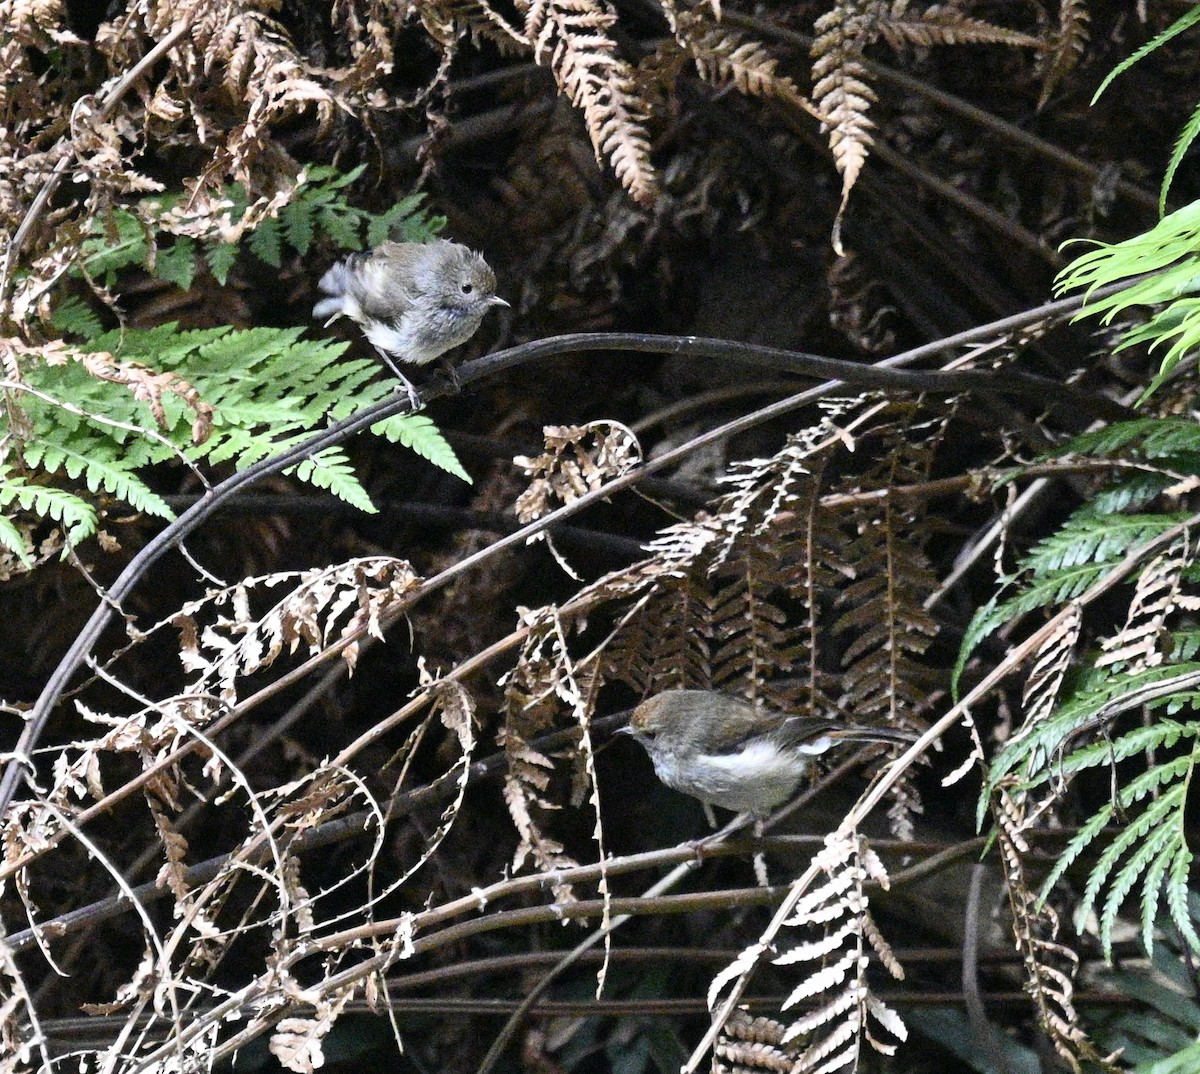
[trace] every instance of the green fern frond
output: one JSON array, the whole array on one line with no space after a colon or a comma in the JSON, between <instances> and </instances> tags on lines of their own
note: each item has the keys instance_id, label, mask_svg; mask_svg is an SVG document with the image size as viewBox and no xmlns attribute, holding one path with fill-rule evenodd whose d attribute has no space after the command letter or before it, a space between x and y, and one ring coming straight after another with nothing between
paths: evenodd
<instances>
[{"instance_id":1,"label":"green fern frond","mask_svg":"<svg viewBox=\"0 0 1200 1074\"><path fill-rule=\"evenodd\" d=\"M1060 854L1046 878L1038 895L1038 903L1045 903L1054 887L1074 863L1083 851L1087 849L1111 820L1116 808L1111 804L1106 804L1096 811L1077 831Z\"/></svg>"},{"instance_id":2,"label":"green fern frond","mask_svg":"<svg viewBox=\"0 0 1200 1074\"><path fill-rule=\"evenodd\" d=\"M96 348L182 377L214 410L211 433L203 443L192 443L193 412L182 398L164 394L160 404L164 424L156 436L138 436L136 429L155 430L156 423L150 407L123 386L89 376L78 362L33 370L31 383L49 399L69 399L82 415L35 397L25 407L34 432L23 447L24 463L31 468L83 480L93 493L104 491L140 511L167 518L172 517L164 501L147 487L137 471L154 464L183 458L215 465L232 461L241 469L286 449L320 427L390 396L394 386L379 374L379 364L365 359L342 360L346 343L302 338L303 328L209 329L181 331L173 323L145 331L111 332L92 340ZM466 481L470 479L445 440L427 416L406 416L382 425L379 432ZM296 469L298 476L366 510L374 510L343 455L324 455ZM74 541L95 530L93 520L74 532Z\"/></svg>"},{"instance_id":3,"label":"green fern frond","mask_svg":"<svg viewBox=\"0 0 1200 1074\"><path fill-rule=\"evenodd\" d=\"M1023 560L1018 575L1025 586L1014 597L1001 601L998 594L976 612L965 633L954 677L956 681L966 660L978 645L999 626L1035 610L1063 604L1081 595L1130 550L1151 540L1175 526L1186 516L1182 514L1102 515L1090 508L1083 508L1057 532L1034 547ZM1006 584L1010 588L1015 582L1011 577Z\"/></svg>"},{"instance_id":4,"label":"green fern frond","mask_svg":"<svg viewBox=\"0 0 1200 1074\"><path fill-rule=\"evenodd\" d=\"M1172 645L1168 658L1172 664L1181 664L1193 660L1200 651L1200 630L1189 630L1181 629L1174 632L1171 639Z\"/></svg>"},{"instance_id":5,"label":"green fern frond","mask_svg":"<svg viewBox=\"0 0 1200 1074\"><path fill-rule=\"evenodd\" d=\"M1132 731L1118 739L1089 745L1049 763L1081 728L1091 726L1121 697L1130 692L1145 690L1187 674L1200 672L1200 664L1169 664L1147 669L1136 674L1112 674L1110 668L1090 669L1081 675L1071 694L1046 718L1018 733L1000 749L989 767L989 784L994 786L1011 773L1018 773L1026 786L1030 787L1134 754L1141 750L1176 741L1170 737L1194 737L1193 724L1172 724L1166 721ZM1196 696L1187 691L1183 697Z\"/></svg>"},{"instance_id":6,"label":"green fern frond","mask_svg":"<svg viewBox=\"0 0 1200 1074\"><path fill-rule=\"evenodd\" d=\"M68 547L96 532L96 511L87 496L38 484L38 474L60 474L82 483L93 496L108 495L141 512L170 519L167 503L144 482L143 469L166 461L247 466L287 449L318 429L389 397L396 387L372 359L344 359L345 343L303 338L307 328L201 329L182 331L174 322L146 330L101 332L101 319L76 295L59 300L54 317L61 330L84 337L83 351L114 355L120 375L108 379L85 361L33 365L28 378L36 392L22 396L23 426L30 430L16 446L32 483L0 482L0 507L13 507L66 526ZM348 194L366 166L344 173L328 167L311 167L277 217L263 218L241 243L205 241L177 232L195 224L181 210L182 197L171 193L113 209L95 220L82 244L82 271L116 291L126 270L137 269L189 288L203 256L214 276L223 283L243 250L278 268L289 251L306 255L320 238L352 250L393 237L428 242L445 222L422 213L420 195L404 199L378 215L349 203ZM435 425L425 416L405 416L380 424L375 431L469 482L470 478ZM294 468L296 476L367 511L375 510L341 449L330 449ZM23 521L0 515L0 544L23 559L31 554ZM230 219L239 220L253 209L244 187L234 182L226 190ZM153 222L169 211L168 231L155 231ZM201 412L203 435L195 433Z\"/></svg>"},{"instance_id":7,"label":"green fern frond","mask_svg":"<svg viewBox=\"0 0 1200 1074\"><path fill-rule=\"evenodd\" d=\"M1140 879L1148 885L1151 865L1159 864L1163 867L1174 857L1181 833L1170 823L1167 814L1180 806L1176 795L1169 793L1153 805L1160 808L1146 811L1144 824L1130 826L1138 830L1139 845L1133 854L1112 881L1105 896L1103 909L1100 914L1098 933L1102 948L1106 953L1111 951L1113 930L1120 910ZM1158 893L1144 885L1140 905L1143 909L1150 903L1157 909ZM1143 921L1143 934L1150 933L1152 950L1154 914L1147 921Z\"/></svg>"},{"instance_id":8,"label":"green fern frond","mask_svg":"<svg viewBox=\"0 0 1200 1074\"><path fill-rule=\"evenodd\" d=\"M171 245L158 249L150 266L155 276L173 284L183 291L190 289L198 267L197 246L189 236L176 237Z\"/></svg>"},{"instance_id":9,"label":"green fern frond","mask_svg":"<svg viewBox=\"0 0 1200 1074\"><path fill-rule=\"evenodd\" d=\"M1189 906L1189 887L1191 868L1194 856L1182 835L1182 814L1178 822L1179 839L1169 867L1166 888L1166 900L1170 917L1193 952L1200 952L1200 938L1193 923L1194 919ZM1186 792L1181 796L1186 799Z\"/></svg>"},{"instance_id":10,"label":"green fern frond","mask_svg":"<svg viewBox=\"0 0 1200 1074\"><path fill-rule=\"evenodd\" d=\"M278 219L269 218L262 221L250 235L248 245L251 252L263 262L275 268L281 267L283 255L283 232Z\"/></svg>"},{"instance_id":11,"label":"green fern frond","mask_svg":"<svg viewBox=\"0 0 1200 1074\"><path fill-rule=\"evenodd\" d=\"M398 442L443 470L470 484L472 479L457 458L453 450L440 431L427 416L419 414L404 414L391 418L372 426L372 432L394 443Z\"/></svg>"},{"instance_id":12,"label":"green fern frond","mask_svg":"<svg viewBox=\"0 0 1200 1074\"><path fill-rule=\"evenodd\" d=\"M299 479L329 492L366 513L375 514L377 510L354 473L352 465L341 447L332 447L320 452L291 470Z\"/></svg>"},{"instance_id":13,"label":"green fern frond","mask_svg":"<svg viewBox=\"0 0 1200 1074\"><path fill-rule=\"evenodd\" d=\"M81 244L84 265L88 273L108 286L114 284L117 271L133 266L146 266L151 244L151 232L147 225L134 213L125 209L115 209L106 216L98 219L92 223L92 235Z\"/></svg>"},{"instance_id":14,"label":"green fern frond","mask_svg":"<svg viewBox=\"0 0 1200 1074\"><path fill-rule=\"evenodd\" d=\"M1159 208L1160 216L1165 215L1167 198L1174 178L1180 164L1200 133L1200 105L1192 113L1179 135L1172 150L1160 188Z\"/></svg>"},{"instance_id":15,"label":"green fern frond","mask_svg":"<svg viewBox=\"0 0 1200 1074\"><path fill-rule=\"evenodd\" d=\"M103 330L100 318L79 296L71 295L56 305L51 315L51 323L60 332L90 339L100 334Z\"/></svg>"},{"instance_id":16,"label":"green fern frond","mask_svg":"<svg viewBox=\"0 0 1200 1074\"><path fill-rule=\"evenodd\" d=\"M1097 515L1117 514L1146 508L1165 490L1178 483L1178 478L1173 474L1150 471L1140 471L1097 493L1092 500L1091 506Z\"/></svg>"},{"instance_id":17,"label":"green fern frond","mask_svg":"<svg viewBox=\"0 0 1200 1074\"><path fill-rule=\"evenodd\" d=\"M93 534L97 526L97 516L93 506L66 490L29 483L22 477L9 477L5 470L0 470L0 510L14 506L43 519L49 519L64 526L67 547L72 547ZM19 555L19 549L0 538L1 542ZM4 523L20 536L10 520L2 519Z\"/></svg>"},{"instance_id":18,"label":"green fern frond","mask_svg":"<svg viewBox=\"0 0 1200 1074\"><path fill-rule=\"evenodd\" d=\"M1136 728L1114 740L1092 743L1052 763L1049 758L1066 740L1061 731L1082 726L1081 706L1095 708L1097 699L1133 689L1124 680L1140 678L1144 683L1149 676L1114 676L1103 691L1092 689L1088 699L1077 698L1065 705L1051 719L1006 748L994 763L988 779L990 786L1020 762L1023 767L1032 760L1037 770L1027 771L1028 787L1064 781L1086 769L1108 767L1151 750L1170 750L1185 742L1189 744L1184 753L1153 764L1118 788L1114 801L1101 806L1078 830L1059 857L1043 885L1038 899L1045 901L1053 887L1119 814L1124 824L1092 865L1074 918L1080 930L1093 909L1099 906L1099 937L1106 956L1111 953L1112 936L1121 908L1140 883L1140 928L1147 950L1152 950L1154 925L1165 881L1168 912L1182 934L1192 928L1186 917L1188 870L1191 854L1185 841L1183 823L1189 784L1200 757L1200 722L1178 723L1164 718ZM1046 737L1051 724L1058 733L1057 745ZM1193 707L1200 703L1200 695L1190 693L1185 696ZM1166 670L1178 675L1179 667ZM1161 678L1164 668L1153 672Z\"/></svg>"},{"instance_id":19,"label":"green fern frond","mask_svg":"<svg viewBox=\"0 0 1200 1074\"><path fill-rule=\"evenodd\" d=\"M1114 741L1104 740L1075 751L1055 766L1053 778L1070 776L1087 769L1116 763L1149 750L1173 748L1181 738L1197 738L1200 734L1200 723L1181 724L1175 721L1164 719L1131 731ZM1172 771L1169 763L1149 770L1134 779L1123 788L1117 799L1122 806L1129 806L1157 789L1160 784L1176 777L1178 773ZM1191 694L1192 701L1200 700L1197 695Z\"/></svg>"},{"instance_id":20,"label":"green fern frond","mask_svg":"<svg viewBox=\"0 0 1200 1074\"><path fill-rule=\"evenodd\" d=\"M1023 560L1020 567L1035 579L1048 580L1087 564L1109 564L1124 556L1128 551L1155 538L1173 527L1188 516L1184 513L1165 514L1099 515L1088 506L1078 511L1054 534L1034 546Z\"/></svg>"},{"instance_id":21,"label":"green fern frond","mask_svg":"<svg viewBox=\"0 0 1200 1074\"><path fill-rule=\"evenodd\" d=\"M1093 106L1115 78L1126 71L1136 63L1186 30L1200 20L1200 5L1185 14L1150 41L1140 47L1130 56L1121 62L1109 72L1095 92L1091 102Z\"/></svg>"},{"instance_id":22,"label":"green fern frond","mask_svg":"<svg viewBox=\"0 0 1200 1074\"><path fill-rule=\"evenodd\" d=\"M7 517L0 515L0 547L7 549L25 566L31 566L33 562L32 549L21 530Z\"/></svg>"},{"instance_id":23,"label":"green fern frond","mask_svg":"<svg viewBox=\"0 0 1200 1074\"><path fill-rule=\"evenodd\" d=\"M1143 418L1118 422L1077 435L1053 450L1047 457L1061 457L1071 455L1110 458L1126 451L1131 457L1155 460L1177 456L1200 455L1200 426L1194 421L1182 418Z\"/></svg>"},{"instance_id":24,"label":"green fern frond","mask_svg":"<svg viewBox=\"0 0 1200 1074\"><path fill-rule=\"evenodd\" d=\"M1096 248L1080 256L1063 270L1054 283L1057 294L1084 288L1090 295L1096 288L1127 280L1131 281L1122 289L1102 299L1087 301L1075 319L1097 315L1106 324L1130 309L1141 306L1164 306L1145 323L1124 333L1116 351L1144 342L1153 347L1169 344L1158 373L1140 399L1144 401L1200 341L1200 299L1190 298L1200 290L1200 200L1163 217L1152 229L1117 244L1095 243Z\"/></svg>"},{"instance_id":25,"label":"green fern frond","mask_svg":"<svg viewBox=\"0 0 1200 1074\"><path fill-rule=\"evenodd\" d=\"M232 243L215 243L205 246L205 259L210 271L217 282L223 286L227 283L228 276L237 260L240 250L239 245Z\"/></svg>"},{"instance_id":26,"label":"green fern frond","mask_svg":"<svg viewBox=\"0 0 1200 1074\"><path fill-rule=\"evenodd\" d=\"M1191 1074L1200 1067L1200 1044L1194 1044L1200 1034L1200 1006L1196 1002L1189 964L1182 951L1169 938L1153 947L1151 973L1117 970L1104 974L1104 984L1137 1002L1126 1012L1116 1015L1104 1046L1110 1050L1121 1049L1123 1060L1136 1066L1136 1074ZM1171 1059L1154 1063L1168 1053Z\"/></svg>"},{"instance_id":27,"label":"green fern frond","mask_svg":"<svg viewBox=\"0 0 1200 1074\"><path fill-rule=\"evenodd\" d=\"M35 470L40 469L47 473L62 473L73 480L81 478L92 493L105 492L127 503L136 510L167 519L173 518L174 514L162 498L150 490L137 475L125 467L120 451L120 445L112 442L105 444L99 440L72 438L68 429L46 429L41 436L36 436L24 442L22 455L26 465ZM61 436L61 442L55 442L53 436Z\"/></svg>"}]
</instances>

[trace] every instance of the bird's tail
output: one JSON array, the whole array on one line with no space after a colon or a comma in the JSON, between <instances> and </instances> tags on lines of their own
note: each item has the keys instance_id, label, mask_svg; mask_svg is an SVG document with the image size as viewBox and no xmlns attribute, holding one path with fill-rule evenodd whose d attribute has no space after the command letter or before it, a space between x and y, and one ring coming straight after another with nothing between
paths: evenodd
<instances>
[{"instance_id":1,"label":"bird's tail","mask_svg":"<svg viewBox=\"0 0 1200 1074\"><path fill-rule=\"evenodd\" d=\"M321 278L318 285L320 290L328 296L322 299L314 306L313 317L317 320L324 320L326 325L346 312L344 298L351 285L351 267L348 261L338 261Z\"/></svg>"},{"instance_id":2,"label":"bird's tail","mask_svg":"<svg viewBox=\"0 0 1200 1074\"><path fill-rule=\"evenodd\" d=\"M912 731L898 728L854 726L850 727L833 727L825 733L831 738L843 741L876 742L909 745L917 741L919 735Z\"/></svg>"}]
</instances>

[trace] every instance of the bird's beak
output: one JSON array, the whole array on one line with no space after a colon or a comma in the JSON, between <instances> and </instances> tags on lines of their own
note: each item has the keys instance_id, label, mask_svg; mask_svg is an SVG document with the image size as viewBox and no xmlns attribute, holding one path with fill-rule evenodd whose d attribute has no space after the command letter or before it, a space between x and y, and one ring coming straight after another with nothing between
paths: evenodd
<instances>
[{"instance_id":1,"label":"bird's beak","mask_svg":"<svg viewBox=\"0 0 1200 1074\"><path fill-rule=\"evenodd\" d=\"M634 731L631 725L627 724L615 730L613 733L623 735L633 735Z\"/></svg>"},{"instance_id":2,"label":"bird's beak","mask_svg":"<svg viewBox=\"0 0 1200 1074\"><path fill-rule=\"evenodd\" d=\"M498 296L492 295L488 301L489 306L490 305L502 306L507 308L511 308L510 303Z\"/></svg>"}]
</instances>

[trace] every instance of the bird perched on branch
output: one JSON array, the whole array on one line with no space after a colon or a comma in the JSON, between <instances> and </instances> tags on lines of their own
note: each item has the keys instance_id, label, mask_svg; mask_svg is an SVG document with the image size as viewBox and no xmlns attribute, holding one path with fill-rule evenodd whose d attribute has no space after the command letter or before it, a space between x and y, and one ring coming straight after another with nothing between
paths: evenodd
<instances>
[{"instance_id":1,"label":"bird perched on branch","mask_svg":"<svg viewBox=\"0 0 1200 1074\"><path fill-rule=\"evenodd\" d=\"M821 754L839 742L880 742L910 744L918 737L909 731L852 725L815 717L790 716L756 707L748 702L710 690L669 690L650 697L635 708L629 724L621 729L644 746L661 781L671 788L726 809L763 816L793 795L813 755Z\"/></svg>"},{"instance_id":2,"label":"bird perched on branch","mask_svg":"<svg viewBox=\"0 0 1200 1074\"><path fill-rule=\"evenodd\" d=\"M424 365L472 337L490 307L510 305L495 294L496 277L481 255L446 239L425 243L384 242L370 251L354 254L332 266L319 281L319 289L327 295L314 306L313 316L327 325L342 315L358 323L387 365L403 383L415 408L418 402L416 391L395 361Z\"/></svg>"}]
</instances>

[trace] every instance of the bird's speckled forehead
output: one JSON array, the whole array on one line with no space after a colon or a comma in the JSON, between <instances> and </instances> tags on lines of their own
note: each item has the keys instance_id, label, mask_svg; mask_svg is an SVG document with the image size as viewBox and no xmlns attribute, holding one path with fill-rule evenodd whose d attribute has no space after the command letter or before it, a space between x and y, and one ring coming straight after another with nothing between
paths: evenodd
<instances>
[{"instance_id":1,"label":"bird's speckled forehead","mask_svg":"<svg viewBox=\"0 0 1200 1074\"><path fill-rule=\"evenodd\" d=\"M470 282L477 294L490 295L494 293L496 282L494 273L481 255L462 245L439 240L430 247L441 247L445 252L429 260L433 272L448 284L454 286Z\"/></svg>"},{"instance_id":2,"label":"bird's speckled forehead","mask_svg":"<svg viewBox=\"0 0 1200 1074\"><path fill-rule=\"evenodd\" d=\"M640 733L654 733L661 729L664 724L670 722L670 714L694 696L705 692L690 690L665 691L645 700L636 707L630 719L630 727Z\"/></svg>"}]
</instances>

